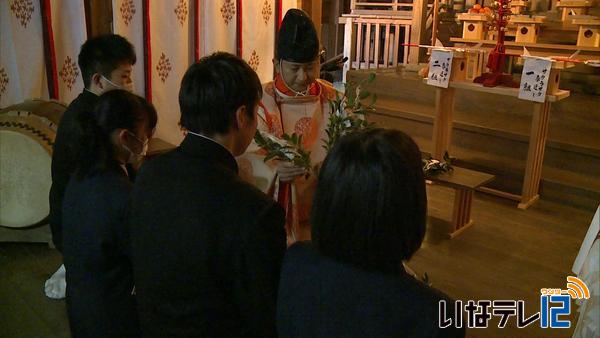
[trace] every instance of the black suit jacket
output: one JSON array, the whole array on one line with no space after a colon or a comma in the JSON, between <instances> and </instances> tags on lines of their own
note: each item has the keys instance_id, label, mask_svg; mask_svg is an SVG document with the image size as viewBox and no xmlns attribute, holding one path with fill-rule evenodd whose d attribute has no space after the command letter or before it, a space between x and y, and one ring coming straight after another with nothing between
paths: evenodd
<instances>
[{"instance_id":1,"label":"black suit jacket","mask_svg":"<svg viewBox=\"0 0 600 338\"><path fill-rule=\"evenodd\" d=\"M63 208L63 228L64 232L63 255L66 270L67 292L67 307L73 337L133 337L139 334L134 298L131 294L133 286L133 273L129 257L129 245L127 223L127 211L132 185L123 169L115 163L109 170L81 179L71 178L65 193Z\"/></svg>"},{"instance_id":2,"label":"black suit jacket","mask_svg":"<svg viewBox=\"0 0 600 338\"><path fill-rule=\"evenodd\" d=\"M464 329L453 329L443 330L438 327L438 305L440 300L447 300L448 310L452 310L454 303L444 294L421 283L403 271L393 275L367 271L346 263L342 263L318 254L308 242L294 244L286 254L282 270L278 301L277 320L279 337L408 337L412 338L453 337L464 337L465 333ZM449 316L454 313L450 311Z\"/></svg>"},{"instance_id":3,"label":"black suit jacket","mask_svg":"<svg viewBox=\"0 0 600 338\"><path fill-rule=\"evenodd\" d=\"M50 216L49 220L52 233L53 242L57 249L62 252L62 204L66 188L69 181L70 175L74 172L76 164L76 151L77 145L83 133L79 123L79 115L90 112L93 108L99 97L91 92L85 90L74 100L73 100L61 117L58 128L53 148L51 167L52 183L49 195Z\"/></svg>"},{"instance_id":4,"label":"black suit jacket","mask_svg":"<svg viewBox=\"0 0 600 338\"><path fill-rule=\"evenodd\" d=\"M238 177L236 161L224 147L210 140L189 134L177 149L153 159L143 165L137 177L132 198L131 221L132 255L140 321L143 335L149 337L170 336L191 337L214 336L246 336L267 337L275 335L275 311L280 269L285 249L284 215L282 209L264 194Z\"/></svg>"}]
</instances>

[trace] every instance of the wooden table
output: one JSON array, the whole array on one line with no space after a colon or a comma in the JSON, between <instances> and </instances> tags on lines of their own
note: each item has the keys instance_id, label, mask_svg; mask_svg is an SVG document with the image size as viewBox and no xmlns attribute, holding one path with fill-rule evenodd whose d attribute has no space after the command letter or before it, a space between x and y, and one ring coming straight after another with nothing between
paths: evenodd
<instances>
[{"instance_id":1,"label":"wooden table","mask_svg":"<svg viewBox=\"0 0 600 338\"><path fill-rule=\"evenodd\" d=\"M521 196L485 187L478 188L483 191L518 201L518 208L526 209L539 199L539 182L540 182L549 121L550 104L566 98L571 94L566 90L559 90L552 95L546 95L546 99L543 103L531 102L534 106L530 134L530 138L523 185ZM483 85L469 82L450 82L449 87L445 88L436 87L436 99L435 118L433 128L433 147L432 158L442 159L445 152L450 152L451 136L453 121L454 102L455 90L460 89L513 97L518 97L519 89L502 87L483 87Z\"/></svg>"},{"instance_id":2,"label":"wooden table","mask_svg":"<svg viewBox=\"0 0 600 338\"><path fill-rule=\"evenodd\" d=\"M471 217L471 209L474 190L478 188L494 179L494 175L458 167L453 167L452 171L427 175L426 179L430 180L439 184L453 188L455 192L452 219L452 231L449 235L450 239L456 237L474 223Z\"/></svg>"}]
</instances>

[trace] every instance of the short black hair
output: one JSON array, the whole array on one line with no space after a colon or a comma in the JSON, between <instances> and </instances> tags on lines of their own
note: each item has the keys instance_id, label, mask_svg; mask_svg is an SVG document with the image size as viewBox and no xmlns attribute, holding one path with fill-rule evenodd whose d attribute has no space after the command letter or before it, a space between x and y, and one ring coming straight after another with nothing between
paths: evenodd
<instances>
[{"instance_id":1,"label":"short black hair","mask_svg":"<svg viewBox=\"0 0 600 338\"><path fill-rule=\"evenodd\" d=\"M409 136L398 130L371 129L371 130L349 134L341 138L327 156L320 171L311 216L313 245L323 255L368 269L383 272L400 272L402 260L407 260L420 248L426 229L427 198L419 148Z\"/></svg>"},{"instance_id":2,"label":"short black hair","mask_svg":"<svg viewBox=\"0 0 600 338\"><path fill-rule=\"evenodd\" d=\"M136 62L136 56L134 47L128 40L121 36L116 34L107 34L88 39L81 47L78 59L78 64L82 74L85 88L89 88L91 82L91 78L94 73L99 73L110 79L111 72L123 64L129 64L134 65Z\"/></svg>"},{"instance_id":3,"label":"short black hair","mask_svg":"<svg viewBox=\"0 0 600 338\"><path fill-rule=\"evenodd\" d=\"M153 130L157 123L157 113L153 105L143 98L124 90L110 90L101 95L93 109L89 114L80 114L78 118L79 125L82 129L82 138L76 145L77 162L75 172L78 178L89 176L105 170L115 163L115 154L114 147L111 141L111 136L114 131L120 129L126 129L134 133L140 127L143 122L147 121L147 131Z\"/></svg>"},{"instance_id":4,"label":"short black hair","mask_svg":"<svg viewBox=\"0 0 600 338\"><path fill-rule=\"evenodd\" d=\"M228 133L232 128L237 128L235 113L239 107L245 106L249 117L254 118L254 108L262 97L262 86L256 73L244 60L231 54L223 52L218 52L201 59L190 67L186 72L182 80L179 95L179 101L181 114L180 125L190 131L210 135Z\"/></svg>"}]
</instances>

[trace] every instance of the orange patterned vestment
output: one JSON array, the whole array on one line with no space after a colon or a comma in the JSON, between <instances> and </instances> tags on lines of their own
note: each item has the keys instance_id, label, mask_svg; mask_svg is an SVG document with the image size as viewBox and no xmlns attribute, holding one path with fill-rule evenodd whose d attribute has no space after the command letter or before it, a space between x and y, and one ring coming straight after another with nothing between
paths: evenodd
<instances>
[{"instance_id":1,"label":"orange patterned vestment","mask_svg":"<svg viewBox=\"0 0 600 338\"><path fill-rule=\"evenodd\" d=\"M284 133L289 134L295 133L303 136L303 144L305 149L311 152L311 161L314 166L320 165L325 157L326 153L323 147L329 115L331 111L329 101L336 98L336 90L329 82L319 79L310 86L306 96L296 96L284 86L278 75L274 81L268 83L263 86L263 97L259 107L259 130L281 138ZM265 158L254 144L248 149L247 153L238 158L238 162L243 163L242 176L249 180L266 193L272 193L275 199L284 206L286 212L288 236L293 237L299 226L307 226L310 214L310 209L316 186L316 175L312 174L308 178L298 177L290 184L280 183L276 178L276 163L257 163ZM243 172L251 170L251 173Z\"/></svg>"}]
</instances>

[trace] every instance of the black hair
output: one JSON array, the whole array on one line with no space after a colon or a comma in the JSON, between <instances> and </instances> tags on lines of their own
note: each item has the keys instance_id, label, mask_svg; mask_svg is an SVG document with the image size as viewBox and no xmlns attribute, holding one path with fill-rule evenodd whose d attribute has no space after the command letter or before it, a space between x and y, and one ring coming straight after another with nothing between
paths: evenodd
<instances>
[{"instance_id":1,"label":"black hair","mask_svg":"<svg viewBox=\"0 0 600 338\"><path fill-rule=\"evenodd\" d=\"M411 138L402 132L395 130L371 129L371 130L349 134L341 138L327 156L320 171L311 214L312 238L315 248L322 254L340 261L350 263L366 269L390 273L400 271L403 260L407 260L419 249L424 237L426 228L427 198L419 148Z\"/></svg>"},{"instance_id":2,"label":"black hair","mask_svg":"<svg viewBox=\"0 0 600 338\"><path fill-rule=\"evenodd\" d=\"M259 78L253 69L242 59L229 53L218 52L201 59L187 70L182 80L179 95L179 101L181 113L180 125L190 131L210 135L227 133L233 128L237 128L235 112L240 106L245 106L248 115L252 120L254 116L254 109L262 96L262 88Z\"/></svg>"},{"instance_id":3,"label":"black hair","mask_svg":"<svg viewBox=\"0 0 600 338\"><path fill-rule=\"evenodd\" d=\"M113 132L119 129L126 129L134 133L146 120L148 131L153 130L157 123L157 114L155 108L143 98L124 90L111 90L101 95L92 112L78 115L78 121L82 131L82 138L77 145L77 163L75 173L78 178L89 176L102 172L117 163L115 149L111 139Z\"/></svg>"},{"instance_id":4,"label":"black hair","mask_svg":"<svg viewBox=\"0 0 600 338\"><path fill-rule=\"evenodd\" d=\"M89 88L93 74L98 73L110 79L111 73L122 64L129 64L134 65L136 62L136 55L133 45L126 39L120 35L112 34L107 34L88 39L82 46L78 58L78 64L82 74L85 88Z\"/></svg>"}]
</instances>

